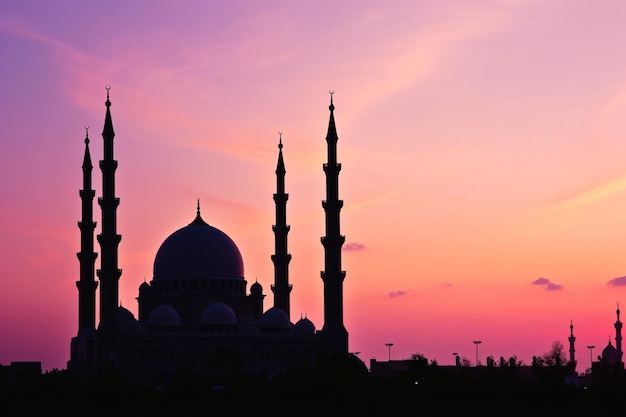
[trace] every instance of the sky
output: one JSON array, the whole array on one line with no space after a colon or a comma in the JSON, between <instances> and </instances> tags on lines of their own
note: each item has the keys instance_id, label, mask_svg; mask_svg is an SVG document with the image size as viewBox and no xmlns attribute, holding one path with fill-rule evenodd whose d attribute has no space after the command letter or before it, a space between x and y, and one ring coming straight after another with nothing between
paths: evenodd
<instances>
[{"instance_id":1,"label":"sky","mask_svg":"<svg viewBox=\"0 0 626 417\"><path fill-rule=\"evenodd\" d=\"M577 372L584 372L609 341L615 346L616 309L626 298L626 3L622 1L373 1L198 1L134 0L106 2L10 0L0 3L0 192L0 365L16 361L41 361L43 370L65 369L77 325L80 231L83 144L88 127L96 197L101 196L102 130L108 84L115 139L117 213L119 234L120 304L137 315L138 285L151 280L154 256L165 238L194 219L199 198L204 220L228 234L241 250L248 286L258 280L266 294L264 309L272 307L274 233L277 147L281 131L285 163L289 241L292 322L306 315L320 330L323 324L323 251L326 141L332 89L338 136L339 185L344 271L344 322L349 334L349 348L369 366L370 360L406 359L416 352L443 365L454 364L454 352L471 361L515 357L527 365L560 340L569 359L570 324L574 329ZM100 233L100 211L95 203L96 233Z\"/></svg>"}]
</instances>

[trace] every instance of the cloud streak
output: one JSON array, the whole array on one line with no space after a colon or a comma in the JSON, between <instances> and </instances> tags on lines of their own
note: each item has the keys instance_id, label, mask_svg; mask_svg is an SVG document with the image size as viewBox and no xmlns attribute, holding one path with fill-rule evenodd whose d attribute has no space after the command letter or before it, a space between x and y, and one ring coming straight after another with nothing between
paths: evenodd
<instances>
[{"instance_id":1,"label":"cloud streak","mask_svg":"<svg viewBox=\"0 0 626 417\"><path fill-rule=\"evenodd\" d=\"M626 174L579 192L575 195L557 204L555 208L573 208L596 203L618 193L623 192L626 188Z\"/></svg>"},{"instance_id":2,"label":"cloud streak","mask_svg":"<svg viewBox=\"0 0 626 417\"><path fill-rule=\"evenodd\" d=\"M365 250L366 246L363 244L355 242L351 242L343 246L342 250L347 252L352 251L360 251Z\"/></svg>"},{"instance_id":3,"label":"cloud streak","mask_svg":"<svg viewBox=\"0 0 626 417\"><path fill-rule=\"evenodd\" d=\"M409 293L408 292L407 290L399 290L395 291L391 291L388 293L388 297L391 298L397 298L405 296Z\"/></svg>"},{"instance_id":4,"label":"cloud streak","mask_svg":"<svg viewBox=\"0 0 626 417\"><path fill-rule=\"evenodd\" d=\"M541 277L532 282L532 285L543 286L546 291L558 291L563 289L564 287L560 284L552 283L549 279Z\"/></svg>"}]
</instances>

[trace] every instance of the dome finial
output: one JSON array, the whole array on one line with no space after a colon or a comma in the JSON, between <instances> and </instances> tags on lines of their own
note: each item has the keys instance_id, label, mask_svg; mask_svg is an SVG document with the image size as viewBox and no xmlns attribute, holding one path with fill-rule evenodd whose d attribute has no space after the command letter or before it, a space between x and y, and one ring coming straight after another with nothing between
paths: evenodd
<instances>
[{"instance_id":1,"label":"dome finial","mask_svg":"<svg viewBox=\"0 0 626 417\"><path fill-rule=\"evenodd\" d=\"M194 220L191 224L201 224L206 225L207 223L201 218L200 209L200 198L197 198L197 212L196 216Z\"/></svg>"}]
</instances>

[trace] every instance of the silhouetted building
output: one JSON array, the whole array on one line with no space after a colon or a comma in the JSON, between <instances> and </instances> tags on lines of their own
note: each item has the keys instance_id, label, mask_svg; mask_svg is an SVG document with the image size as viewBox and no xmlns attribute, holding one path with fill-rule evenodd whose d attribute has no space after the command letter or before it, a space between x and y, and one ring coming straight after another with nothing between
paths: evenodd
<instances>
[{"instance_id":1,"label":"silhouetted building","mask_svg":"<svg viewBox=\"0 0 626 417\"><path fill-rule=\"evenodd\" d=\"M127 380L152 386L164 386L178 373L197 374L215 384L224 384L241 375L253 375L270 379L277 375L311 370L322 358L348 355L348 333L343 324L343 282L346 272L341 270L341 248L345 239L340 233L340 213L343 203L338 197L338 177L341 166L337 161L337 136L331 91L330 114L327 136L328 162L323 165L326 178L326 199L322 203L326 217L326 235L321 239L324 250L324 270L321 274L324 287L324 324L320 331L306 316L293 323L290 318L290 294L293 286L289 283L288 267L291 257L286 246L289 227L286 222L285 169L281 134L278 145L277 190L273 196L276 207L276 224L272 227L275 238L275 252L271 257L275 270L273 286L274 304L265 311L263 287L257 281L247 288L242 257L236 244L228 235L202 219L199 200L194 219L165 239L155 256L152 280L140 284L138 292L138 318L119 304L118 285L122 272L118 265L118 246L122 238L116 231L118 199L115 195L114 133L107 86L106 112L103 132L104 152L100 165L102 173L102 197L98 198L102 218L101 232L97 237L100 247L100 267L95 274L93 202L95 193L91 183L92 166L87 132L83 159L82 218L78 224L81 234L81 249L78 255L80 265L78 323L78 335L71 340L71 354L68 370L83 378L94 378L111 367ZM100 323L95 325L96 288L100 286Z\"/></svg>"},{"instance_id":2,"label":"silhouetted building","mask_svg":"<svg viewBox=\"0 0 626 417\"><path fill-rule=\"evenodd\" d=\"M621 334L622 324L620 320L620 310L618 304L616 311L616 322L614 323L615 333L615 346L612 344L610 336L607 344L603 349L601 355L598 354L597 361L592 361L591 367L592 381L599 382L613 380L622 380L624 372L624 367L622 347L622 338Z\"/></svg>"},{"instance_id":3,"label":"silhouetted building","mask_svg":"<svg viewBox=\"0 0 626 417\"><path fill-rule=\"evenodd\" d=\"M574 335L573 330L574 326L573 325L573 321L570 321L570 336L568 337L569 347L569 362L574 365L572 366L575 368L576 361L575 356L575 342L576 338Z\"/></svg>"},{"instance_id":4,"label":"silhouetted building","mask_svg":"<svg viewBox=\"0 0 626 417\"><path fill-rule=\"evenodd\" d=\"M42 375L42 369L41 362L37 361L13 361L8 366L4 365L0 365L0 387L27 382L31 381Z\"/></svg>"}]
</instances>

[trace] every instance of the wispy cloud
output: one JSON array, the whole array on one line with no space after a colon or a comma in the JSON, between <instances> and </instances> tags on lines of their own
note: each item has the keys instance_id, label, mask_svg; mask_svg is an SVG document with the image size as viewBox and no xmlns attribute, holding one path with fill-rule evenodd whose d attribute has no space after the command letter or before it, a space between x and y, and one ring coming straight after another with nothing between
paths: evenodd
<instances>
[{"instance_id":1,"label":"wispy cloud","mask_svg":"<svg viewBox=\"0 0 626 417\"><path fill-rule=\"evenodd\" d=\"M607 285L612 286L626 286L626 276L621 276L623 277L618 277L614 278L607 282Z\"/></svg>"},{"instance_id":2,"label":"wispy cloud","mask_svg":"<svg viewBox=\"0 0 626 417\"><path fill-rule=\"evenodd\" d=\"M493 9L483 10L475 8L451 7L444 18L434 23L428 24L428 30L416 29L394 40L394 46L369 59L376 59L376 65L370 62L361 62L359 66L363 68L377 68L376 78L368 77L368 88L364 90L360 88L354 88L354 94L359 94L355 102L361 103L362 108L366 108L429 77L444 65L446 53L468 40L510 29L515 24L514 11L518 9ZM373 20L370 13L367 17L374 26L391 23L384 18L377 17ZM356 78L359 86L362 82L360 78ZM422 25L416 25L423 28L427 22Z\"/></svg>"},{"instance_id":3,"label":"wispy cloud","mask_svg":"<svg viewBox=\"0 0 626 417\"><path fill-rule=\"evenodd\" d=\"M344 245L342 249L344 251L361 251L365 249L367 247L363 244L355 242L351 242Z\"/></svg>"},{"instance_id":4,"label":"wispy cloud","mask_svg":"<svg viewBox=\"0 0 626 417\"><path fill-rule=\"evenodd\" d=\"M622 87L620 91L610 100L598 117L596 124L600 125L605 123L608 119L616 113L622 108L626 105L626 87Z\"/></svg>"},{"instance_id":5,"label":"wispy cloud","mask_svg":"<svg viewBox=\"0 0 626 417\"><path fill-rule=\"evenodd\" d=\"M408 292L407 290L399 290L395 291L392 291L388 293L388 297L391 298L396 298L405 296L409 293Z\"/></svg>"},{"instance_id":6,"label":"wispy cloud","mask_svg":"<svg viewBox=\"0 0 626 417\"><path fill-rule=\"evenodd\" d=\"M389 199L404 192L409 188L406 187L401 187L392 189L384 193L376 195L367 199L359 201L353 204L346 206L346 210L351 210L358 209L372 205Z\"/></svg>"},{"instance_id":7,"label":"wispy cloud","mask_svg":"<svg viewBox=\"0 0 626 417\"><path fill-rule=\"evenodd\" d=\"M28 22L18 18L8 18L0 20L0 31L7 34L37 43L46 49L46 53L57 67L60 73L65 74L64 81L67 86L67 93L75 102L86 104L85 97L78 93L76 87L80 87L84 90L94 82L111 79L111 74L115 73L116 63L105 60L96 55L85 53L72 45L37 29Z\"/></svg>"},{"instance_id":8,"label":"wispy cloud","mask_svg":"<svg viewBox=\"0 0 626 417\"><path fill-rule=\"evenodd\" d=\"M591 204L607 198L617 193L622 192L626 189L626 174L583 190L579 191L574 195L564 199L554 207L558 209L561 208L572 208Z\"/></svg>"},{"instance_id":9,"label":"wispy cloud","mask_svg":"<svg viewBox=\"0 0 626 417\"><path fill-rule=\"evenodd\" d=\"M564 287L560 284L552 283L549 279L541 277L532 282L532 285L544 286L545 291L555 291L562 290Z\"/></svg>"}]
</instances>

